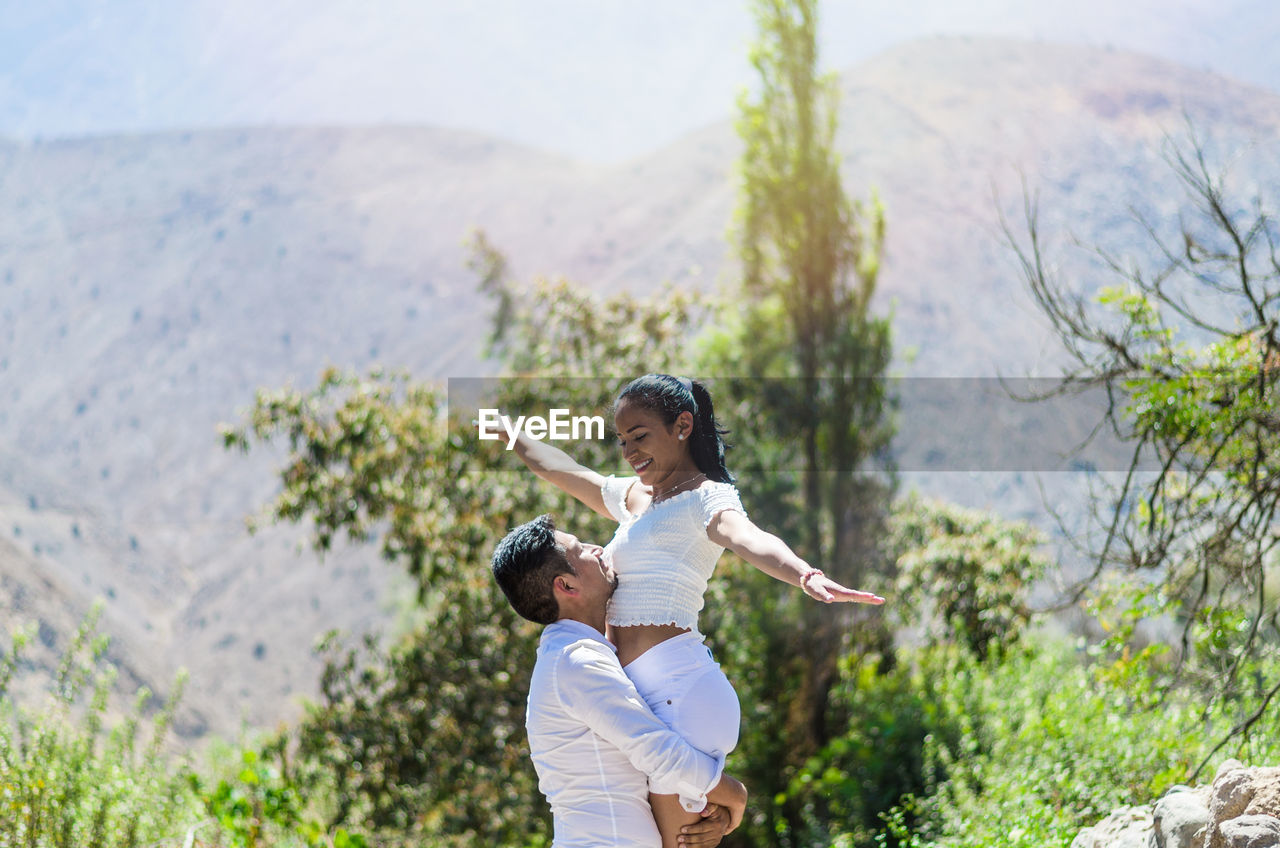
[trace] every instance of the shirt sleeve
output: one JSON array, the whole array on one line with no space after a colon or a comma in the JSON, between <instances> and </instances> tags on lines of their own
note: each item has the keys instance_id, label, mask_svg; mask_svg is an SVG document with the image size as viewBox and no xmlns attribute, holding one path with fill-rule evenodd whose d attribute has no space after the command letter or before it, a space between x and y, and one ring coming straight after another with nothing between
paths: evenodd
<instances>
[{"instance_id":1,"label":"shirt sleeve","mask_svg":"<svg viewBox=\"0 0 1280 848\"><path fill-rule=\"evenodd\" d=\"M604 479L601 487L602 497L606 508L615 520L622 523L629 515L626 505L626 497L631 485L639 478L633 477L618 478L611 475Z\"/></svg>"},{"instance_id":2,"label":"shirt sleeve","mask_svg":"<svg viewBox=\"0 0 1280 848\"><path fill-rule=\"evenodd\" d=\"M598 735L621 750L637 769L648 776L651 791L657 794L678 794L683 807L690 811L701 811L707 803L706 794L718 784L724 768L726 753L707 754L693 747L658 718L648 707L607 646L591 640L582 640L569 647L559 662L556 675L556 688L566 711L589 727Z\"/></svg>"},{"instance_id":3,"label":"shirt sleeve","mask_svg":"<svg viewBox=\"0 0 1280 848\"><path fill-rule=\"evenodd\" d=\"M700 518L704 529L708 526L713 518L722 511L733 510L746 515L746 511L742 504L736 487L730 484L716 483L709 485L704 485L697 490L699 494Z\"/></svg>"}]
</instances>

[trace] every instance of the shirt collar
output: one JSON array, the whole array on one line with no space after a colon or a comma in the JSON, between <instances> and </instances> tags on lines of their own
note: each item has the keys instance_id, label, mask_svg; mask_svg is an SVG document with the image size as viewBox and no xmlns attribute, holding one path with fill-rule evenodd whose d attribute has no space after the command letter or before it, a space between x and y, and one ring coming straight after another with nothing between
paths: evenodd
<instances>
[{"instance_id":1,"label":"shirt collar","mask_svg":"<svg viewBox=\"0 0 1280 848\"><path fill-rule=\"evenodd\" d=\"M581 638L591 638L608 646L615 654L618 650L602 633L591 626L573 619L565 618L545 626L540 640L540 644L554 634L561 633Z\"/></svg>"}]
</instances>

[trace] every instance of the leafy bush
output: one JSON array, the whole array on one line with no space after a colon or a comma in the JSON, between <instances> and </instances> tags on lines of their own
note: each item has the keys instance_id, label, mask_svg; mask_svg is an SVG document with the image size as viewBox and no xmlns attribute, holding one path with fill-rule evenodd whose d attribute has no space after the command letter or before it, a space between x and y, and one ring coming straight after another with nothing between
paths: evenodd
<instances>
[{"instance_id":1,"label":"leafy bush","mask_svg":"<svg viewBox=\"0 0 1280 848\"><path fill-rule=\"evenodd\" d=\"M879 655L846 655L840 662L841 679L832 690L832 707L848 716L844 729L792 776L786 795L802 812L796 844L807 846L827 845L838 836L851 845L869 845L881 826L880 814L896 805L904 795L927 793L924 751L929 734L947 733L946 716L939 715L933 700L933 680L903 664L891 664Z\"/></svg>"},{"instance_id":2,"label":"leafy bush","mask_svg":"<svg viewBox=\"0 0 1280 848\"><path fill-rule=\"evenodd\" d=\"M1213 742L1261 703L1265 693L1260 690L1228 707L1209 706L1192 690L1167 689L1164 648L1154 646L1140 653L1112 658L1041 635L1026 646L982 660L952 646L929 647L914 655L912 675L924 705L923 793L908 796L885 816L886 828L876 839L882 844L960 848L997 845L1026 848L1068 844L1080 828L1094 824L1119 805L1149 803L1172 785L1203 780L1212 758L1234 755L1265 763L1280 755L1280 741L1241 740L1242 748L1216 751ZM843 844L867 844L865 831L849 830Z\"/></svg>"},{"instance_id":3,"label":"leafy bush","mask_svg":"<svg viewBox=\"0 0 1280 848\"><path fill-rule=\"evenodd\" d=\"M981 658L994 646L1006 647L1014 643L1033 617L1027 598L1031 587L1045 572L1048 562L1039 550L1043 536L1027 523L1005 520L991 512L967 509L951 504L921 499L914 495L895 505L891 521L894 548L898 551L898 573L891 612L906 624L921 626L930 639L958 639Z\"/></svg>"},{"instance_id":4,"label":"leafy bush","mask_svg":"<svg viewBox=\"0 0 1280 848\"><path fill-rule=\"evenodd\" d=\"M528 679L536 649L535 628L518 619L490 586L486 592L473 585L470 595L440 607L430 623L387 651L371 644L371 658L330 650L322 683L322 698L296 730L304 785L331 785L337 802L330 823L354 825L377 835L379 845L514 845L532 839L550 840L549 813L529 757L523 723Z\"/></svg>"},{"instance_id":5,"label":"leafy bush","mask_svg":"<svg viewBox=\"0 0 1280 848\"><path fill-rule=\"evenodd\" d=\"M118 848L149 846L181 834L202 818L181 771L160 754L184 681L180 676L170 697L153 719L144 723L144 709L152 694L140 690L132 712L113 727L107 727L108 697L115 679L115 671L103 662L107 639L93 636L101 608L96 606L76 633L61 660L52 689L38 710L22 706L6 694L29 637L15 634L7 655L0 659L0 700L7 714L0 722L0 844L19 844L36 848ZM144 739L144 724L150 724L150 739Z\"/></svg>"},{"instance_id":6,"label":"leafy bush","mask_svg":"<svg viewBox=\"0 0 1280 848\"><path fill-rule=\"evenodd\" d=\"M35 710L7 694L30 636L18 632L0 662L0 702L6 714L0 720L0 846L21 845L31 848L137 848L141 846L177 845L228 848L367 848L362 835L322 824L316 792L301 790L285 765L285 738L272 739L262 746L235 748L232 768L210 766L212 773L228 772L224 777L205 778L165 751L165 740L184 687L185 673L179 676L168 699L152 717L145 714L152 693L140 689L131 712L112 726L107 705L117 674L105 660L108 638L94 635L102 607L97 604L79 627L61 658L49 692Z\"/></svg>"},{"instance_id":7,"label":"leafy bush","mask_svg":"<svg viewBox=\"0 0 1280 848\"><path fill-rule=\"evenodd\" d=\"M202 836L218 839L217 844L237 848L367 848L369 843L362 834L342 828L328 829L322 820L332 794L313 787L303 788L289 768L287 735L277 735L260 746L240 746L230 749L231 761L209 767L214 777L205 778L193 773L189 775L190 785L204 806L208 816L202 826Z\"/></svg>"}]
</instances>

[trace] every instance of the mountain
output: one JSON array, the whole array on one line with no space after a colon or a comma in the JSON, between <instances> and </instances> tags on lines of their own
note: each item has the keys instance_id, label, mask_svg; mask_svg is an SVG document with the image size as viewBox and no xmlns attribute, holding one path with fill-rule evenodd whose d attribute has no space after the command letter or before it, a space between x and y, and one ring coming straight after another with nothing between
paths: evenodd
<instances>
[{"instance_id":1,"label":"mountain","mask_svg":"<svg viewBox=\"0 0 1280 848\"><path fill-rule=\"evenodd\" d=\"M664 281L705 291L733 277L726 234L735 201L736 135L727 119L646 156L615 165L588 164L472 133L419 127L231 129L0 143L0 562L0 615L45 622L42 661L46 666L93 596L106 599L104 624L132 669L125 677L163 692L179 664L193 673L179 731L191 738L296 716L298 696L313 692L318 670L309 645L330 626L356 633L393 627L407 587L369 548L340 549L318 566L295 528L246 535L242 519L273 494L273 451L244 456L222 450L216 425L237 419L260 386L309 385L328 363L361 370L380 363L432 379L490 374L494 367L480 356L488 309L466 264L465 235L478 226L508 255L518 276L564 275L601 292L648 292ZM849 193L866 198L873 188L886 207L889 230L877 306L892 312L901 373L916 379L1052 373L1058 354L1025 294L998 219L1003 211L1018 232L1023 180L1037 193L1054 260L1091 288L1105 281L1095 265L1070 250L1069 234L1138 258L1151 253L1132 210L1175 224L1180 192L1161 151L1190 124L1206 135L1210 154L1234 160L1233 176L1244 188L1280 185L1280 95L1202 71L1122 51L995 39L926 39L888 52L843 74L840 147ZM1021 516L1035 511L1025 475L960 475L966 498Z\"/></svg>"},{"instance_id":2,"label":"mountain","mask_svg":"<svg viewBox=\"0 0 1280 848\"><path fill-rule=\"evenodd\" d=\"M750 3L691 3L680 0L628 0L603 4L571 0L491 0L470 5L440 0L381 0L373 6L344 0L196 0L161 5L145 0L65 0L57 3L8 3L0 39L0 132L28 138L249 125L363 125L388 122L464 128L607 163L642 154L724 116L740 88L755 82L746 47L756 38ZM897 0L890 2L825 2L819 10L818 35L823 67L842 69L865 61L896 45L926 37L980 35L1112 47L1146 53L1189 67L1208 69L1251 84L1280 91L1280 16L1272 0L1082 0L1034 3L1023 0Z\"/></svg>"}]
</instances>

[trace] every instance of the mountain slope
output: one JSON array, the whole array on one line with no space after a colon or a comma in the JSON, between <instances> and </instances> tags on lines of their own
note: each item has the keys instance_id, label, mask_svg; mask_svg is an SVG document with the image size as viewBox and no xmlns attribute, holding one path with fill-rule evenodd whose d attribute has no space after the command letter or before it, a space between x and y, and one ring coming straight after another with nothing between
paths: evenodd
<instances>
[{"instance_id":1,"label":"mountain slope","mask_svg":"<svg viewBox=\"0 0 1280 848\"><path fill-rule=\"evenodd\" d=\"M251 403L255 387L310 382L327 363L364 370L377 362L435 379L491 373L480 353L487 312L461 245L469 228L480 227L508 254L518 275L563 274L600 292L650 290L663 281L706 290L733 277L726 235L736 196L732 172L739 145L728 120L637 160L614 166L587 165L470 133L413 127L245 129L0 144L0 524L13 548L11 579L34 567L69 611L59 626L69 625L93 596L107 598L106 626L136 660L136 677L160 691L180 663L192 668L190 733L269 723L296 710L295 695L313 690L317 672L309 644L331 625L360 631L389 625L388 599L402 591L372 550L340 550L323 567L296 553L299 533L284 530L247 537L241 520L272 493L271 455L243 457L222 451L215 428ZM987 39L934 39L888 52L842 76L841 148L849 193L865 198L874 186L887 209L889 233L877 304L892 314L903 374L936 377L1051 372L1055 353L1024 294L1000 231L997 209L1017 223L1022 180L1039 193L1046 233L1078 236L1138 256L1148 251L1129 207L1171 223L1178 199L1160 150L1166 133L1180 133L1185 114L1225 154L1254 145L1234 174L1244 185L1280 186L1280 96L1151 58L1115 51ZM979 500L1012 513L1028 512L1027 493L1004 481ZM1064 254L1060 262L1098 284L1096 268Z\"/></svg>"}]
</instances>

